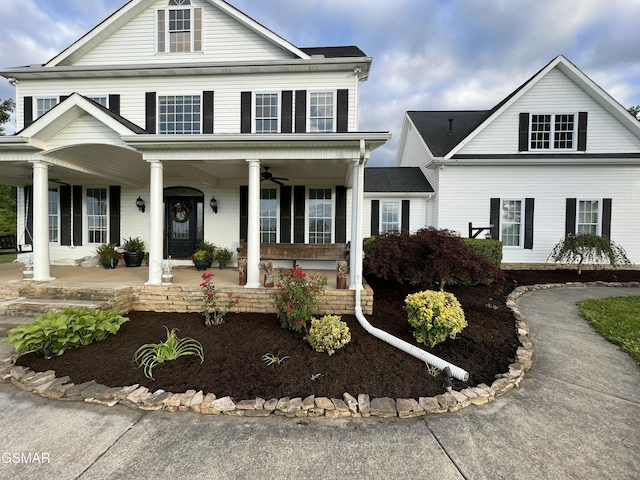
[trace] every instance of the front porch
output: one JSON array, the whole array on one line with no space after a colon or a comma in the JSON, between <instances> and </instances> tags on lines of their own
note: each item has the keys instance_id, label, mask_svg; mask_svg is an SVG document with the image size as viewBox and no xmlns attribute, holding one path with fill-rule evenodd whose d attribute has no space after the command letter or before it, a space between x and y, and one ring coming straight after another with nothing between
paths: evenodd
<instances>
[{"instance_id":1,"label":"front porch","mask_svg":"<svg viewBox=\"0 0 640 480\"><path fill-rule=\"evenodd\" d=\"M46 282L22 281L23 264L17 263L0 265L0 315L15 316L35 316L50 310L89 301L103 308L116 308L123 313L133 310L163 312L200 312L202 308L202 297L199 285L202 281L202 274L193 267L173 267L174 280L172 285L146 285L148 278L148 269L143 267L129 268L121 265L111 271L100 267L90 268L51 265L51 274L56 279ZM235 268L221 269L211 268L205 272L214 274L216 289L223 295L233 292L239 303L232 311L242 312L271 313L276 312L274 297L276 288L246 288L238 285L238 272ZM320 298L319 314L353 314L355 306L355 290L337 290L336 285L336 275L334 270L314 270L310 272L326 275L328 279L326 290ZM360 297L364 314L371 314L373 310L373 290L365 283Z\"/></svg>"}]
</instances>

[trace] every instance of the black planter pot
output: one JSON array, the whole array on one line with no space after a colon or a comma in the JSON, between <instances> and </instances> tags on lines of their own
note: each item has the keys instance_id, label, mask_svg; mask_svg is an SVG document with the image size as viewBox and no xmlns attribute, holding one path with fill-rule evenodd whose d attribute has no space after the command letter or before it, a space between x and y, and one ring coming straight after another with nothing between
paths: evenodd
<instances>
[{"instance_id":1,"label":"black planter pot","mask_svg":"<svg viewBox=\"0 0 640 480\"><path fill-rule=\"evenodd\" d=\"M118 264L119 260L117 259L110 259L112 260L106 259L101 259L100 262L102 266L106 269L115 269Z\"/></svg>"},{"instance_id":2,"label":"black planter pot","mask_svg":"<svg viewBox=\"0 0 640 480\"><path fill-rule=\"evenodd\" d=\"M141 266L144 258L145 252L124 252L124 257L125 265L128 267L137 267Z\"/></svg>"},{"instance_id":3,"label":"black planter pot","mask_svg":"<svg viewBox=\"0 0 640 480\"><path fill-rule=\"evenodd\" d=\"M202 271L206 270L209 266L209 264L208 260L204 259L205 260L194 260L194 264L196 268L198 271Z\"/></svg>"}]
</instances>

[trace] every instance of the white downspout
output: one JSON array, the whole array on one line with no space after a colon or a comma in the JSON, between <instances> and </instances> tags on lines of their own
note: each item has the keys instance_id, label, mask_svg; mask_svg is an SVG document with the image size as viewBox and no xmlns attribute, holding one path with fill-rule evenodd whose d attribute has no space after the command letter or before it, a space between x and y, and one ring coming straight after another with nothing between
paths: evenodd
<instances>
[{"instance_id":1,"label":"white downspout","mask_svg":"<svg viewBox=\"0 0 640 480\"><path fill-rule=\"evenodd\" d=\"M449 368L452 376L458 380L466 382L469 377L469 373L462 369L440 358L410 344L405 341L393 336L386 332L371 325L362 312L361 303L361 284L358 286L358 280L362 281L362 262L356 262L355 268L360 270L352 276L352 281L356 279L355 292L355 315L360 324L368 333L381 340L430 365L444 371L445 368ZM356 226L356 223L361 225L361 219L357 217L356 212L361 211L362 206L361 202L354 201L354 206L360 208L353 213L352 229L358 230L358 234L352 236L352 243L355 237L355 245L362 245L362 236L361 229ZM358 191L352 192L352 195L361 199L364 188L364 182L361 176L359 181L354 181L354 186ZM366 162L364 145L364 139L361 142L361 157L358 165L362 171ZM361 251L361 249L357 249L352 245L352 251ZM353 254L351 263L353 266Z\"/></svg>"}]
</instances>

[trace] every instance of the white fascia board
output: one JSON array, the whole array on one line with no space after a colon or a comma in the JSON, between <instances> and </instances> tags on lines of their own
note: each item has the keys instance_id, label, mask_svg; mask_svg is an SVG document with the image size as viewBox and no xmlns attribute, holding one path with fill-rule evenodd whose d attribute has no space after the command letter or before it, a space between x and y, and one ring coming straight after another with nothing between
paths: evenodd
<instances>
[{"instance_id":1,"label":"white fascia board","mask_svg":"<svg viewBox=\"0 0 640 480\"><path fill-rule=\"evenodd\" d=\"M310 59L311 56L302 51L286 40L237 9L226 2L221 0L207 0L213 5L228 15L277 46L278 46L302 59Z\"/></svg>"},{"instance_id":2,"label":"white fascia board","mask_svg":"<svg viewBox=\"0 0 640 480\"><path fill-rule=\"evenodd\" d=\"M511 159L450 159L442 158L434 159L427 167L433 169L438 168L476 166L504 166L517 167L540 166L550 167L559 166L602 166L625 165L640 165L640 158L568 158L564 159L560 158L527 158L527 155L522 155L521 158Z\"/></svg>"},{"instance_id":3,"label":"white fascia board","mask_svg":"<svg viewBox=\"0 0 640 480\"><path fill-rule=\"evenodd\" d=\"M508 109L519 99L561 62L567 62L566 58L562 56L558 56L534 77L522 88L503 105L465 138L444 157L449 159L465 146L470 141L486 128L497 118Z\"/></svg>"}]
</instances>

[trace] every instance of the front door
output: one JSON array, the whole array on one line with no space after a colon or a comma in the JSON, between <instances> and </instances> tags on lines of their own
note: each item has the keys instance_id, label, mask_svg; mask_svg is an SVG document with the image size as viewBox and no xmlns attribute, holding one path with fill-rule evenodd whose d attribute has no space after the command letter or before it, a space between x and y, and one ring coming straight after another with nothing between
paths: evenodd
<instances>
[{"instance_id":1,"label":"front door","mask_svg":"<svg viewBox=\"0 0 640 480\"><path fill-rule=\"evenodd\" d=\"M197 213L195 198L183 196L182 197L172 196L170 197L165 197L165 217L167 221L167 246L166 256L170 258L181 259L186 259L190 257L194 251L196 242L196 235Z\"/></svg>"}]
</instances>

